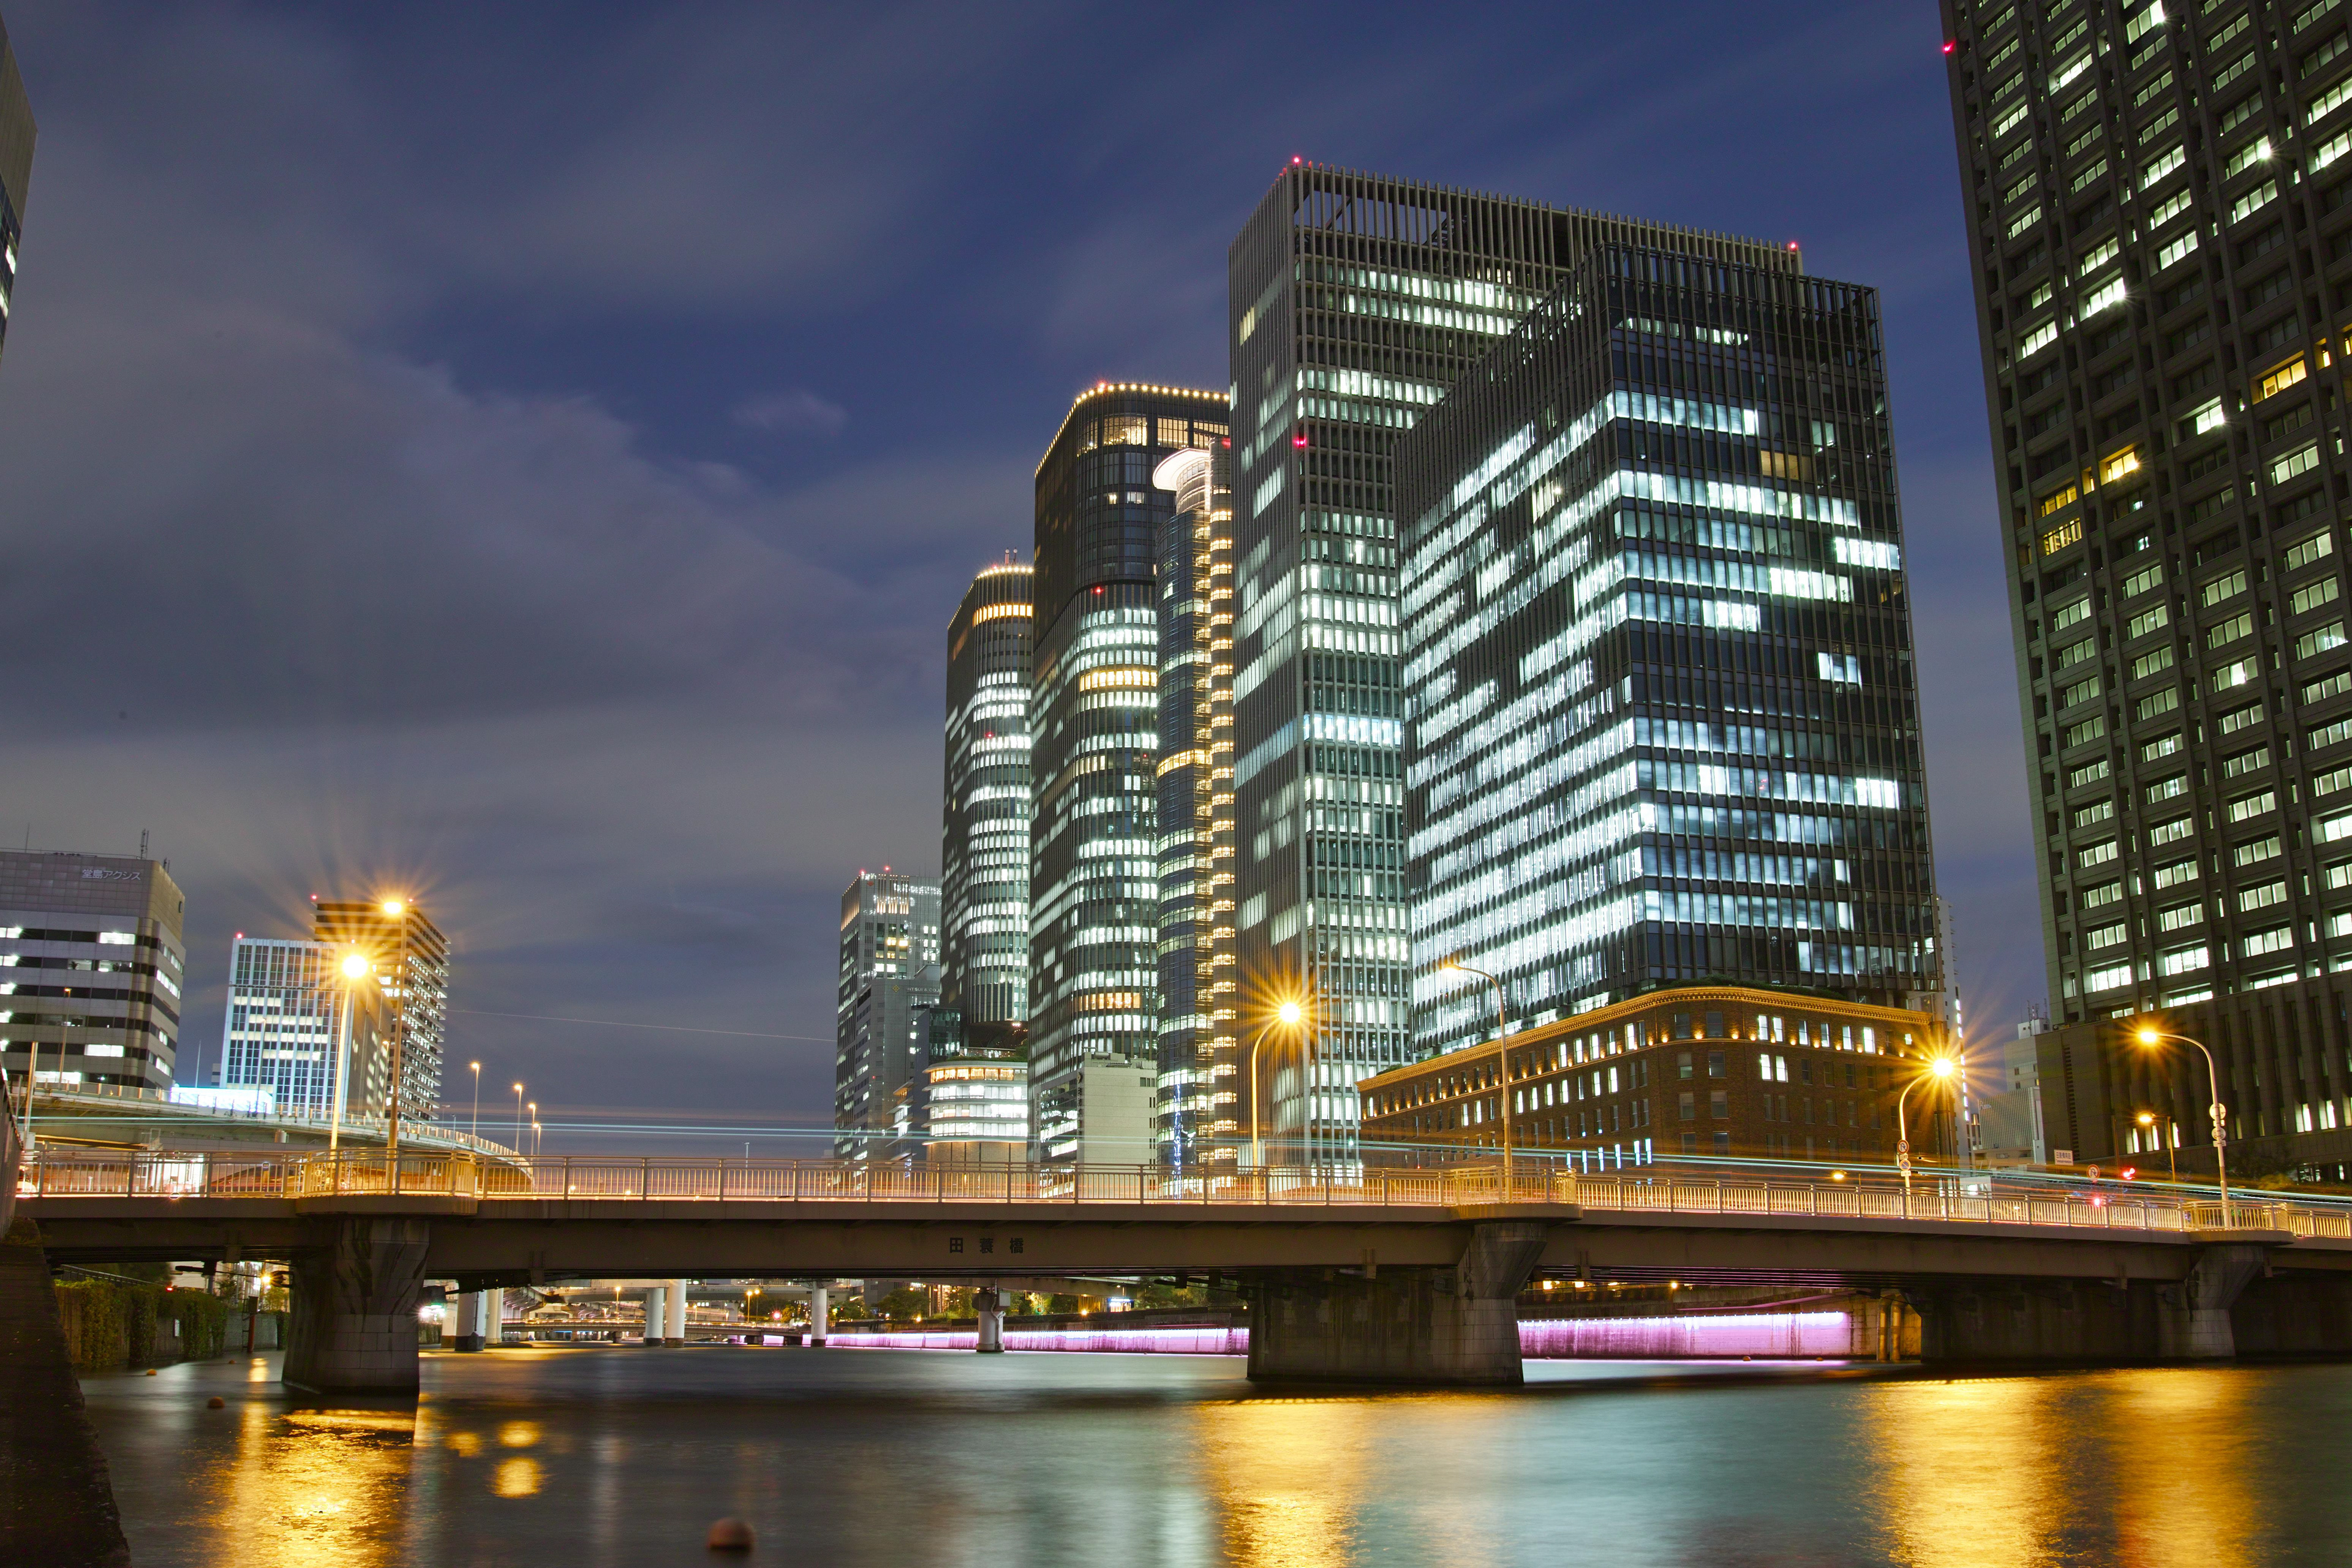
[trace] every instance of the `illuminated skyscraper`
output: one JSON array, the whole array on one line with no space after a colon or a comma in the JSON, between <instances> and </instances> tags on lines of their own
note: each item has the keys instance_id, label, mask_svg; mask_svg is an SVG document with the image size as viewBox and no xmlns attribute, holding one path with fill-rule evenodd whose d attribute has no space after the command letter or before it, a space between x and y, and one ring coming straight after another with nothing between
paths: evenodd
<instances>
[{"instance_id":1,"label":"illuminated skyscraper","mask_svg":"<svg viewBox=\"0 0 2352 1568\"><path fill-rule=\"evenodd\" d=\"M1317 1161L1354 1158L1357 1081L1407 1058L1410 1021L1396 532L1390 452L1398 437L1598 243L1637 244L1795 275L1798 256L1760 243L1299 163L1282 173L1230 249L1229 270L1235 454L1237 933L1244 1029L1279 992L1312 996L1315 1068L1312 1100L1295 1069L1269 1075L1264 1129ZM1258 1115L1244 1100L1244 1128Z\"/></svg>"},{"instance_id":2,"label":"illuminated skyscraper","mask_svg":"<svg viewBox=\"0 0 2352 1568\"><path fill-rule=\"evenodd\" d=\"M940 887L886 870L881 873L861 871L845 889L841 904L835 1119L836 1156L863 1161L881 1160L912 1127L911 1096L919 1096L922 1072L929 1055L928 1013L939 1001Z\"/></svg>"},{"instance_id":3,"label":"illuminated skyscraper","mask_svg":"<svg viewBox=\"0 0 2352 1568\"><path fill-rule=\"evenodd\" d=\"M1675 984L1766 984L1937 1014L1936 917L1923 756L1876 294L1857 286L1631 247L1599 247L1397 445L1397 506L1402 527L1404 773L1417 1055L1491 1040L1496 1000L1483 982L1442 971L1455 957L1501 979L1516 1022L1540 1026Z\"/></svg>"},{"instance_id":4,"label":"illuminated skyscraper","mask_svg":"<svg viewBox=\"0 0 2352 1568\"><path fill-rule=\"evenodd\" d=\"M446 938L414 900L394 898L370 901L329 900L314 901L313 940L341 949L356 948L371 957L379 991L389 1005L394 1048L400 1058L400 1108L404 1118L427 1119L440 1115L447 1010L449 952Z\"/></svg>"},{"instance_id":5,"label":"illuminated skyscraper","mask_svg":"<svg viewBox=\"0 0 2352 1568\"><path fill-rule=\"evenodd\" d=\"M1159 1153L1165 1171L1186 1178L1231 1171L1245 1131L1239 1122L1238 984L1234 952L1233 768L1234 571L1229 441L1184 450L1161 461L1153 483L1174 496L1174 515L1162 530L1160 553L1159 963Z\"/></svg>"},{"instance_id":6,"label":"illuminated skyscraper","mask_svg":"<svg viewBox=\"0 0 2352 1568\"><path fill-rule=\"evenodd\" d=\"M237 936L234 943L218 1081L223 1089L268 1089L277 1109L285 1114L326 1117L333 1105L339 1055L347 1047L342 1010L350 1008L349 1060L343 1064L344 1115L355 1118L383 1115L390 1100L396 1000L372 978L347 979L340 970L350 943ZM404 1117L415 1108L404 1101Z\"/></svg>"},{"instance_id":7,"label":"illuminated skyscraper","mask_svg":"<svg viewBox=\"0 0 2352 1568\"><path fill-rule=\"evenodd\" d=\"M2233 0L2079 6L1943 0L1947 65L1979 329L2032 816L2053 1028L2039 1037L2047 1142L2088 1162L2147 1153L2137 1112L2179 1126L2182 1171L2213 1166L2208 1105L2227 1105L2230 1164L2352 1175L2352 1064L2343 1024L2352 990L2352 654L2344 595L2347 494L2344 372L2352 330L2352 20L2331 0ZM2152 1011L2218 1058L2218 1087L2187 1048L2140 1049L2126 1022Z\"/></svg>"},{"instance_id":8,"label":"illuminated skyscraper","mask_svg":"<svg viewBox=\"0 0 2352 1568\"><path fill-rule=\"evenodd\" d=\"M5 25L0 25L0 344L5 344L17 269L17 254L37 132L16 58L7 40Z\"/></svg>"},{"instance_id":9,"label":"illuminated skyscraper","mask_svg":"<svg viewBox=\"0 0 2352 1568\"><path fill-rule=\"evenodd\" d=\"M174 1087L184 975L182 931L185 901L164 864L141 857L0 849L0 1049L12 1084L37 1069L42 1083L94 1084L165 1089Z\"/></svg>"},{"instance_id":10,"label":"illuminated skyscraper","mask_svg":"<svg viewBox=\"0 0 2352 1568\"><path fill-rule=\"evenodd\" d=\"M1214 444L1227 434L1225 395L1161 386L1103 384L1079 395L1041 463L1036 476L1034 680L1031 709L1033 803L1030 894L1032 1134L1043 1160L1141 1163L1154 1159L1153 1110L1159 1068L1157 797L1159 614L1154 584L1157 537L1172 514L1173 496L1153 484L1154 470L1171 453Z\"/></svg>"},{"instance_id":11,"label":"illuminated skyscraper","mask_svg":"<svg viewBox=\"0 0 2352 1568\"><path fill-rule=\"evenodd\" d=\"M1028 909L1031 795L1029 716L1034 605L1032 566L1010 562L982 569L963 597L949 630L941 892L940 1003L955 1014L966 1040L1002 1031L991 1026L1025 1024L1028 1015Z\"/></svg>"}]
</instances>

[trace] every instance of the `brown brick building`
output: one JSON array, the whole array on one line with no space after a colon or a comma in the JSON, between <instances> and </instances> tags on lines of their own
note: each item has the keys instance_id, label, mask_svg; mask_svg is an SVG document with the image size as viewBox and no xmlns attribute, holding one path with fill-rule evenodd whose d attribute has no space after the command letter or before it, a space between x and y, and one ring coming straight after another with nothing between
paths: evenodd
<instances>
[{"instance_id":1,"label":"brown brick building","mask_svg":"<svg viewBox=\"0 0 2352 1568\"><path fill-rule=\"evenodd\" d=\"M1514 1152L1561 1155L1582 1169L1610 1169L1683 1155L1868 1163L1893 1158L1896 1142L1896 1098L1925 1059L1948 1049L1947 1030L1936 1016L1790 993L1734 986L1690 986L1659 991L1509 1037ZM1502 1131L1496 1052L1491 1044L1394 1068L1360 1082L1365 1155L1370 1163L1398 1163L1440 1151L1500 1150ZM1908 1099L1915 1155L1951 1151L1951 1096L1938 1086L1921 1085Z\"/></svg>"}]
</instances>

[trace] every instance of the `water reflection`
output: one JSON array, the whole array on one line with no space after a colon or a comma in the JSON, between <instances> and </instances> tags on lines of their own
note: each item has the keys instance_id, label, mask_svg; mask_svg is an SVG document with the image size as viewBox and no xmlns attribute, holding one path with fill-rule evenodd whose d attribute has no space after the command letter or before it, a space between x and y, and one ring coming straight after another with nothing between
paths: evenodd
<instances>
[{"instance_id":1,"label":"water reflection","mask_svg":"<svg viewBox=\"0 0 2352 1568\"><path fill-rule=\"evenodd\" d=\"M709 1521L740 1514L761 1535L761 1561L824 1563L827 1568L1016 1563L1024 1568L1185 1568L1606 1562L1610 1568L2152 1568L2336 1563L2352 1527L2352 1497L2326 1481L2352 1428L2352 1367L2200 1368L1963 1380L1582 1364L1519 1393L1255 1397L1234 1362L1185 1357L713 1351L428 1358L421 1405L296 1405L241 1360L85 1382L139 1568L384 1568L561 1563L566 1568L699 1563Z\"/></svg>"}]
</instances>

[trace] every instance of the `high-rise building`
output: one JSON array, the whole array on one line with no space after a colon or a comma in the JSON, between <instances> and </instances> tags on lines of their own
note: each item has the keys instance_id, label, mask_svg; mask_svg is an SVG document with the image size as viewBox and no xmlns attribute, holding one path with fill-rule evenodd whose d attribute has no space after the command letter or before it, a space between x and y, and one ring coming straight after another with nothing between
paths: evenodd
<instances>
[{"instance_id":1,"label":"high-rise building","mask_svg":"<svg viewBox=\"0 0 2352 1568\"><path fill-rule=\"evenodd\" d=\"M1401 440L1395 457L1402 542L1405 879L1412 908L1413 1045L1424 1056L1491 1039L1496 1001L1485 983L1444 970L1456 957L1500 980L1515 1018L1538 1026L1677 984L1766 984L1941 1015L1925 775L1876 295L1857 286L1633 247L1599 247Z\"/></svg>"},{"instance_id":2,"label":"high-rise building","mask_svg":"<svg viewBox=\"0 0 2352 1568\"><path fill-rule=\"evenodd\" d=\"M836 1156L866 1162L880 1161L906 1140L912 1122L908 1096L919 1091L929 1052L928 1011L939 1001L940 889L938 886L886 869L880 874L861 870L844 892L841 908L835 1122Z\"/></svg>"},{"instance_id":3,"label":"high-rise building","mask_svg":"<svg viewBox=\"0 0 2352 1568\"><path fill-rule=\"evenodd\" d=\"M1153 1103L1158 1069L1157 669L1160 637L1155 577L1157 538L1172 515L1173 497L1152 483L1156 468L1173 452L1211 446L1227 435L1225 394L1144 384L1100 384L1077 396L1036 471L1034 671L1031 712L1033 800L1029 931L1033 1136L1042 1161L1142 1163L1153 1159ZM1148 1086L1138 1101L1134 1081L1139 1070Z\"/></svg>"},{"instance_id":4,"label":"high-rise building","mask_svg":"<svg viewBox=\"0 0 2352 1568\"><path fill-rule=\"evenodd\" d=\"M4 24L0 24L0 346L5 343L17 272L17 257L37 131L16 58L9 45Z\"/></svg>"},{"instance_id":5,"label":"high-rise building","mask_svg":"<svg viewBox=\"0 0 2352 1568\"><path fill-rule=\"evenodd\" d=\"M1235 631L1237 933L1244 1028L1269 998L1297 993L1313 1005L1314 1095L1294 1069L1268 1075L1268 1108L1241 1107L1244 1127L1287 1128L1286 1146L1318 1162L1354 1157L1357 1080L1406 1058L1411 996L1404 856L1397 542L1390 453L1397 438L1596 244L1617 241L1795 274L1798 256L1760 243L1301 163L1283 172L1233 245L1229 258L1238 609Z\"/></svg>"},{"instance_id":6,"label":"high-rise building","mask_svg":"<svg viewBox=\"0 0 2352 1568\"><path fill-rule=\"evenodd\" d=\"M1159 590L1159 1075L1156 1137L1160 1164L1169 1175L1188 1179L1232 1172L1244 1134L1237 1114L1240 1103L1233 795L1234 560L1229 441L1175 453L1159 465L1153 485L1174 495L1174 515L1161 531Z\"/></svg>"},{"instance_id":7,"label":"high-rise building","mask_svg":"<svg viewBox=\"0 0 2352 1568\"><path fill-rule=\"evenodd\" d=\"M225 1089L268 1089L281 1114L326 1117L333 1107L340 1075L344 1115L354 1118L383 1116L391 1105L398 1000L379 979L383 970L351 977L341 968L352 950L349 942L258 938L238 935L233 943L230 982L216 1082ZM416 1109L404 1102L404 1118Z\"/></svg>"},{"instance_id":8,"label":"high-rise building","mask_svg":"<svg viewBox=\"0 0 2352 1568\"><path fill-rule=\"evenodd\" d=\"M44 1084L103 1084L148 1089L173 1087L184 975L184 898L163 863L139 856L0 850L0 1055L13 1083L30 1071Z\"/></svg>"},{"instance_id":9,"label":"high-rise building","mask_svg":"<svg viewBox=\"0 0 2352 1568\"><path fill-rule=\"evenodd\" d=\"M2343 594L2343 357L2352 350L2352 32L2337 6L2304 0L2082 6L1944 0L1948 75L1979 324L2031 794L2053 1019L2042 1067L2048 1142L2098 1160L2126 1145L2138 1110L2179 1120L2183 1170L2212 1166L2203 1061L2185 1047L2147 1051L2117 1020L2151 1013L2214 1050L2230 1113L2232 1171L2352 1163L2352 1070L2344 1023L2352 947L2352 666Z\"/></svg>"},{"instance_id":10,"label":"high-rise building","mask_svg":"<svg viewBox=\"0 0 2352 1568\"><path fill-rule=\"evenodd\" d=\"M389 898L373 901L314 900L314 941L341 949L357 949L370 958L378 992L391 1007L392 1047L399 1061L399 1103L404 1118L428 1119L442 1114L441 1096L446 1027L449 963L447 940L414 899Z\"/></svg>"},{"instance_id":11,"label":"high-rise building","mask_svg":"<svg viewBox=\"0 0 2352 1568\"><path fill-rule=\"evenodd\" d=\"M1028 1019L1028 914L1031 795L1029 706L1032 666L1034 569L1010 561L982 569L962 599L949 629L941 892L940 1001L959 1020L961 1040L975 1042Z\"/></svg>"}]
</instances>

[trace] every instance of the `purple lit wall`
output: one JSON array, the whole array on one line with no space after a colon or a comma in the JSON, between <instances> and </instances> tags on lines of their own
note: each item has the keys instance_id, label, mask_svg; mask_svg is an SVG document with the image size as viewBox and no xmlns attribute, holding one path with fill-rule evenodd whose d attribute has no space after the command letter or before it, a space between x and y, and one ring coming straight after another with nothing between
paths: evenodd
<instances>
[{"instance_id":1,"label":"purple lit wall","mask_svg":"<svg viewBox=\"0 0 2352 1568\"><path fill-rule=\"evenodd\" d=\"M1845 1357L1854 1354L1856 1326L1845 1311L1704 1315L1644 1318L1531 1320L1520 1323L1522 1353L1533 1359L1642 1360ZM1247 1355L1247 1328L1194 1327L1025 1330L1007 1327L1003 1339L1007 1351ZM834 1347L972 1351L977 1341L973 1331L835 1332L828 1341Z\"/></svg>"}]
</instances>

